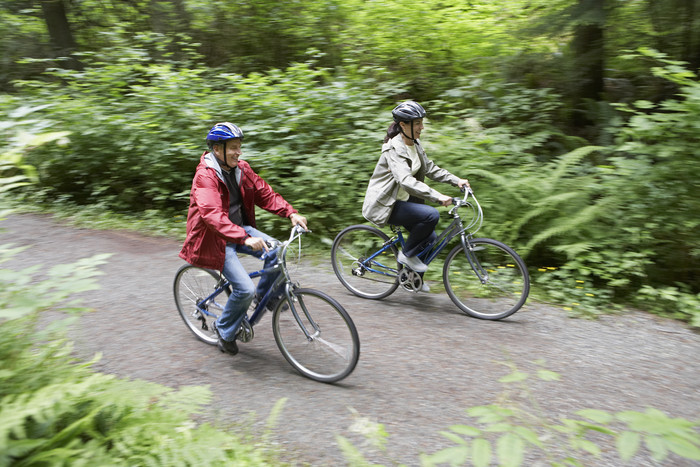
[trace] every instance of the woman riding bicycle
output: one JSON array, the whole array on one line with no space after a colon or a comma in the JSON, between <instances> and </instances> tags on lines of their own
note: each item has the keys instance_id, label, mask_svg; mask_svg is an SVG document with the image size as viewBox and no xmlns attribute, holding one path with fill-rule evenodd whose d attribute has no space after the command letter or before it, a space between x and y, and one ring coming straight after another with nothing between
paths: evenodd
<instances>
[{"instance_id":1,"label":"woman riding bicycle","mask_svg":"<svg viewBox=\"0 0 700 467\"><path fill-rule=\"evenodd\" d=\"M428 266L415 256L435 239L434 229L439 220L439 213L436 208L425 204L425 199L444 206L450 206L452 198L433 189L424 182L426 176L434 181L448 183L456 186L469 188L469 180L459 178L448 171L439 167L428 158L420 143L419 138L424 127L423 122L426 112L421 105L413 101L406 101L395 107L392 112L394 122L389 126L384 142L381 155L369 182L363 205L362 213L366 219L380 227L390 224L402 226L410 233L403 250L398 253L398 261L419 273L425 272ZM429 291L428 286L424 284L422 291Z\"/></svg>"}]
</instances>

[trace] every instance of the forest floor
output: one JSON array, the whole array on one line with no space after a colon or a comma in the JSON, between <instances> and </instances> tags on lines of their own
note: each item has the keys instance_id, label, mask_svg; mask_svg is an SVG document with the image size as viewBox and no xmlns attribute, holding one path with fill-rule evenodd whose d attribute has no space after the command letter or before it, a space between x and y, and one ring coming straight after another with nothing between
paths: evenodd
<instances>
[{"instance_id":1,"label":"forest floor","mask_svg":"<svg viewBox=\"0 0 700 467\"><path fill-rule=\"evenodd\" d=\"M675 321L636 311L604 316L596 320L572 319L561 309L530 300L522 310L506 320L496 322L473 319L457 311L440 284L431 284L434 294L415 294L400 290L382 301L369 301L351 295L335 278L329 260L301 265L294 277L303 286L321 289L337 299L350 313L360 333L361 354L358 366L348 378L330 386L301 377L282 357L274 342L268 314L257 327L254 340L241 346L240 354L231 357L197 340L182 323L174 304L172 289L173 275L184 262L178 258L180 241L123 231L89 230L66 225L47 215L14 214L0 224L0 244L33 245L4 266L17 269L40 263L48 267L103 253L114 254L101 268L100 290L81 294L85 305L95 310L81 317L72 334L78 355L87 360L99 352L102 356L94 369L125 378L142 379L170 386L209 385L215 397L204 416L256 434L263 432L272 408L280 398L288 398L274 428L271 440L282 450L281 459L300 465L341 465L346 463L335 436L345 436L364 452L372 463L418 465L420 453L431 453L454 444L439 433L454 424L473 424L464 409L497 402L505 387L498 380L512 371L501 362L515 365L521 371L534 375L542 367L561 374L561 381L527 380L535 401L528 408L551 419L572 418L577 410L591 408L610 411L658 409L671 416L700 421L700 334ZM365 420L381 423L389 435L385 450L371 448L360 433ZM621 465L612 445L604 445L602 457L581 459L585 465ZM662 464L649 461L648 453L634 458L630 465L698 465L675 457ZM528 465L549 465L534 454ZM304 240L314 242L313 234Z\"/></svg>"}]
</instances>

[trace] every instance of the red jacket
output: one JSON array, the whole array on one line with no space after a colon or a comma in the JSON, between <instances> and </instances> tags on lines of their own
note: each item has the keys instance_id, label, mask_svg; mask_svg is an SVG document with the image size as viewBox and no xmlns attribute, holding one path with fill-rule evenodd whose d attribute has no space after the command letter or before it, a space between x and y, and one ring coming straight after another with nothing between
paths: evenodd
<instances>
[{"instance_id":1,"label":"red jacket","mask_svg":"<svg viewBox=\"0 0 700 467\"><path fill-rule=\"evenodd\" d=\"M225 247L227 242L243 244L248 236L243 228L231 222L228 216L229 210L229 191L222 177L220 167L213 154L206 152L202 156L193 180L187 222L187 235L179 256L190 264L209 269L222 270L225 257ZM241 192L242 202L248 223L255 228L255 205L280 216L288 217L297 211L252 170L247 162L239 160L236 175Z\"/></svg>"}]
</instances>

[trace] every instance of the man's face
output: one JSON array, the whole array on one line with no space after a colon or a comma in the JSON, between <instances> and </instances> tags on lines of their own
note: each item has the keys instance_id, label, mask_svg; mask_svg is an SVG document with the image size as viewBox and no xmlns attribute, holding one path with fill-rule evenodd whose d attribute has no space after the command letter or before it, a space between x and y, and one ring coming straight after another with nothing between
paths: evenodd
<instances>
[{"instance_id":1,"label":"man's face","mask_svg":"<svg viewBox=\"0 0 700 467\"><path fill-rule=\"evenodd\" d=\"M220 162L230 168L236 167L240 156L242 153L241 145L242 147L241 139L232 139L225 142L226 151L225 158L223 153L224 147L224 143L216 144L213 148L214 154Z\"/></svg>"}]
</instances>

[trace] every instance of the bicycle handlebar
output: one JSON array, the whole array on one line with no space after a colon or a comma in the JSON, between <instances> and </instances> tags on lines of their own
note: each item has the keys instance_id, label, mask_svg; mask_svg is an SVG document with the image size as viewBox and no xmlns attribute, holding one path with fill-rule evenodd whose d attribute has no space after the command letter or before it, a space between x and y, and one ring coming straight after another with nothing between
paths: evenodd
<instances>
[{"instance_id":1,"label":"bicycle handlebar","mask_svg":"<svg viewBox=\"0 0 700 467\"><path fill-rule=\"evenodd\" d=\"M452 200L453 207L449 211L450 214L458 217L456 210L461 207L465 206L473 208L473 218L466 224L465 229L469 231L473 234L480 229L483 221L483 211L472 189L465 187L460 187L461 191L464 192L463 198L454 197ZM472 201L466 201L470 196L472 197Z\"/></svg>"},{"instance_id":2,"label":"bicycle handlebar","mask_svg":"<svg viewBox=\"0 0 700 467\"><path fill-rule=\"evenodd\" d=\"M452 204L456 206L460 206L466 204L467 201L466 201L470 194L474 198L474 194L471 188L467 188L463 186L459 188L461 189L459 190L465 193L464 197L461 199L457 197L453 197L452 200Z\"/></svg>"},{"instance_id":3,"label":"bicycle handlebar","mask_svg":"<svg viewBox=\"0 0 700 467\"><path fill-rule=\"evenodd\" d=\"M288 240L283 242L277 240L265 241L266 244L269 249L273 249L279 247L283 247L291 243L293 240L306 233L310 233L313 232L309 229L305 229L297 224L292 227L289 238ZM261 259L265 258L266 254L261 255Z\"/></svg>"}]
</instances>

